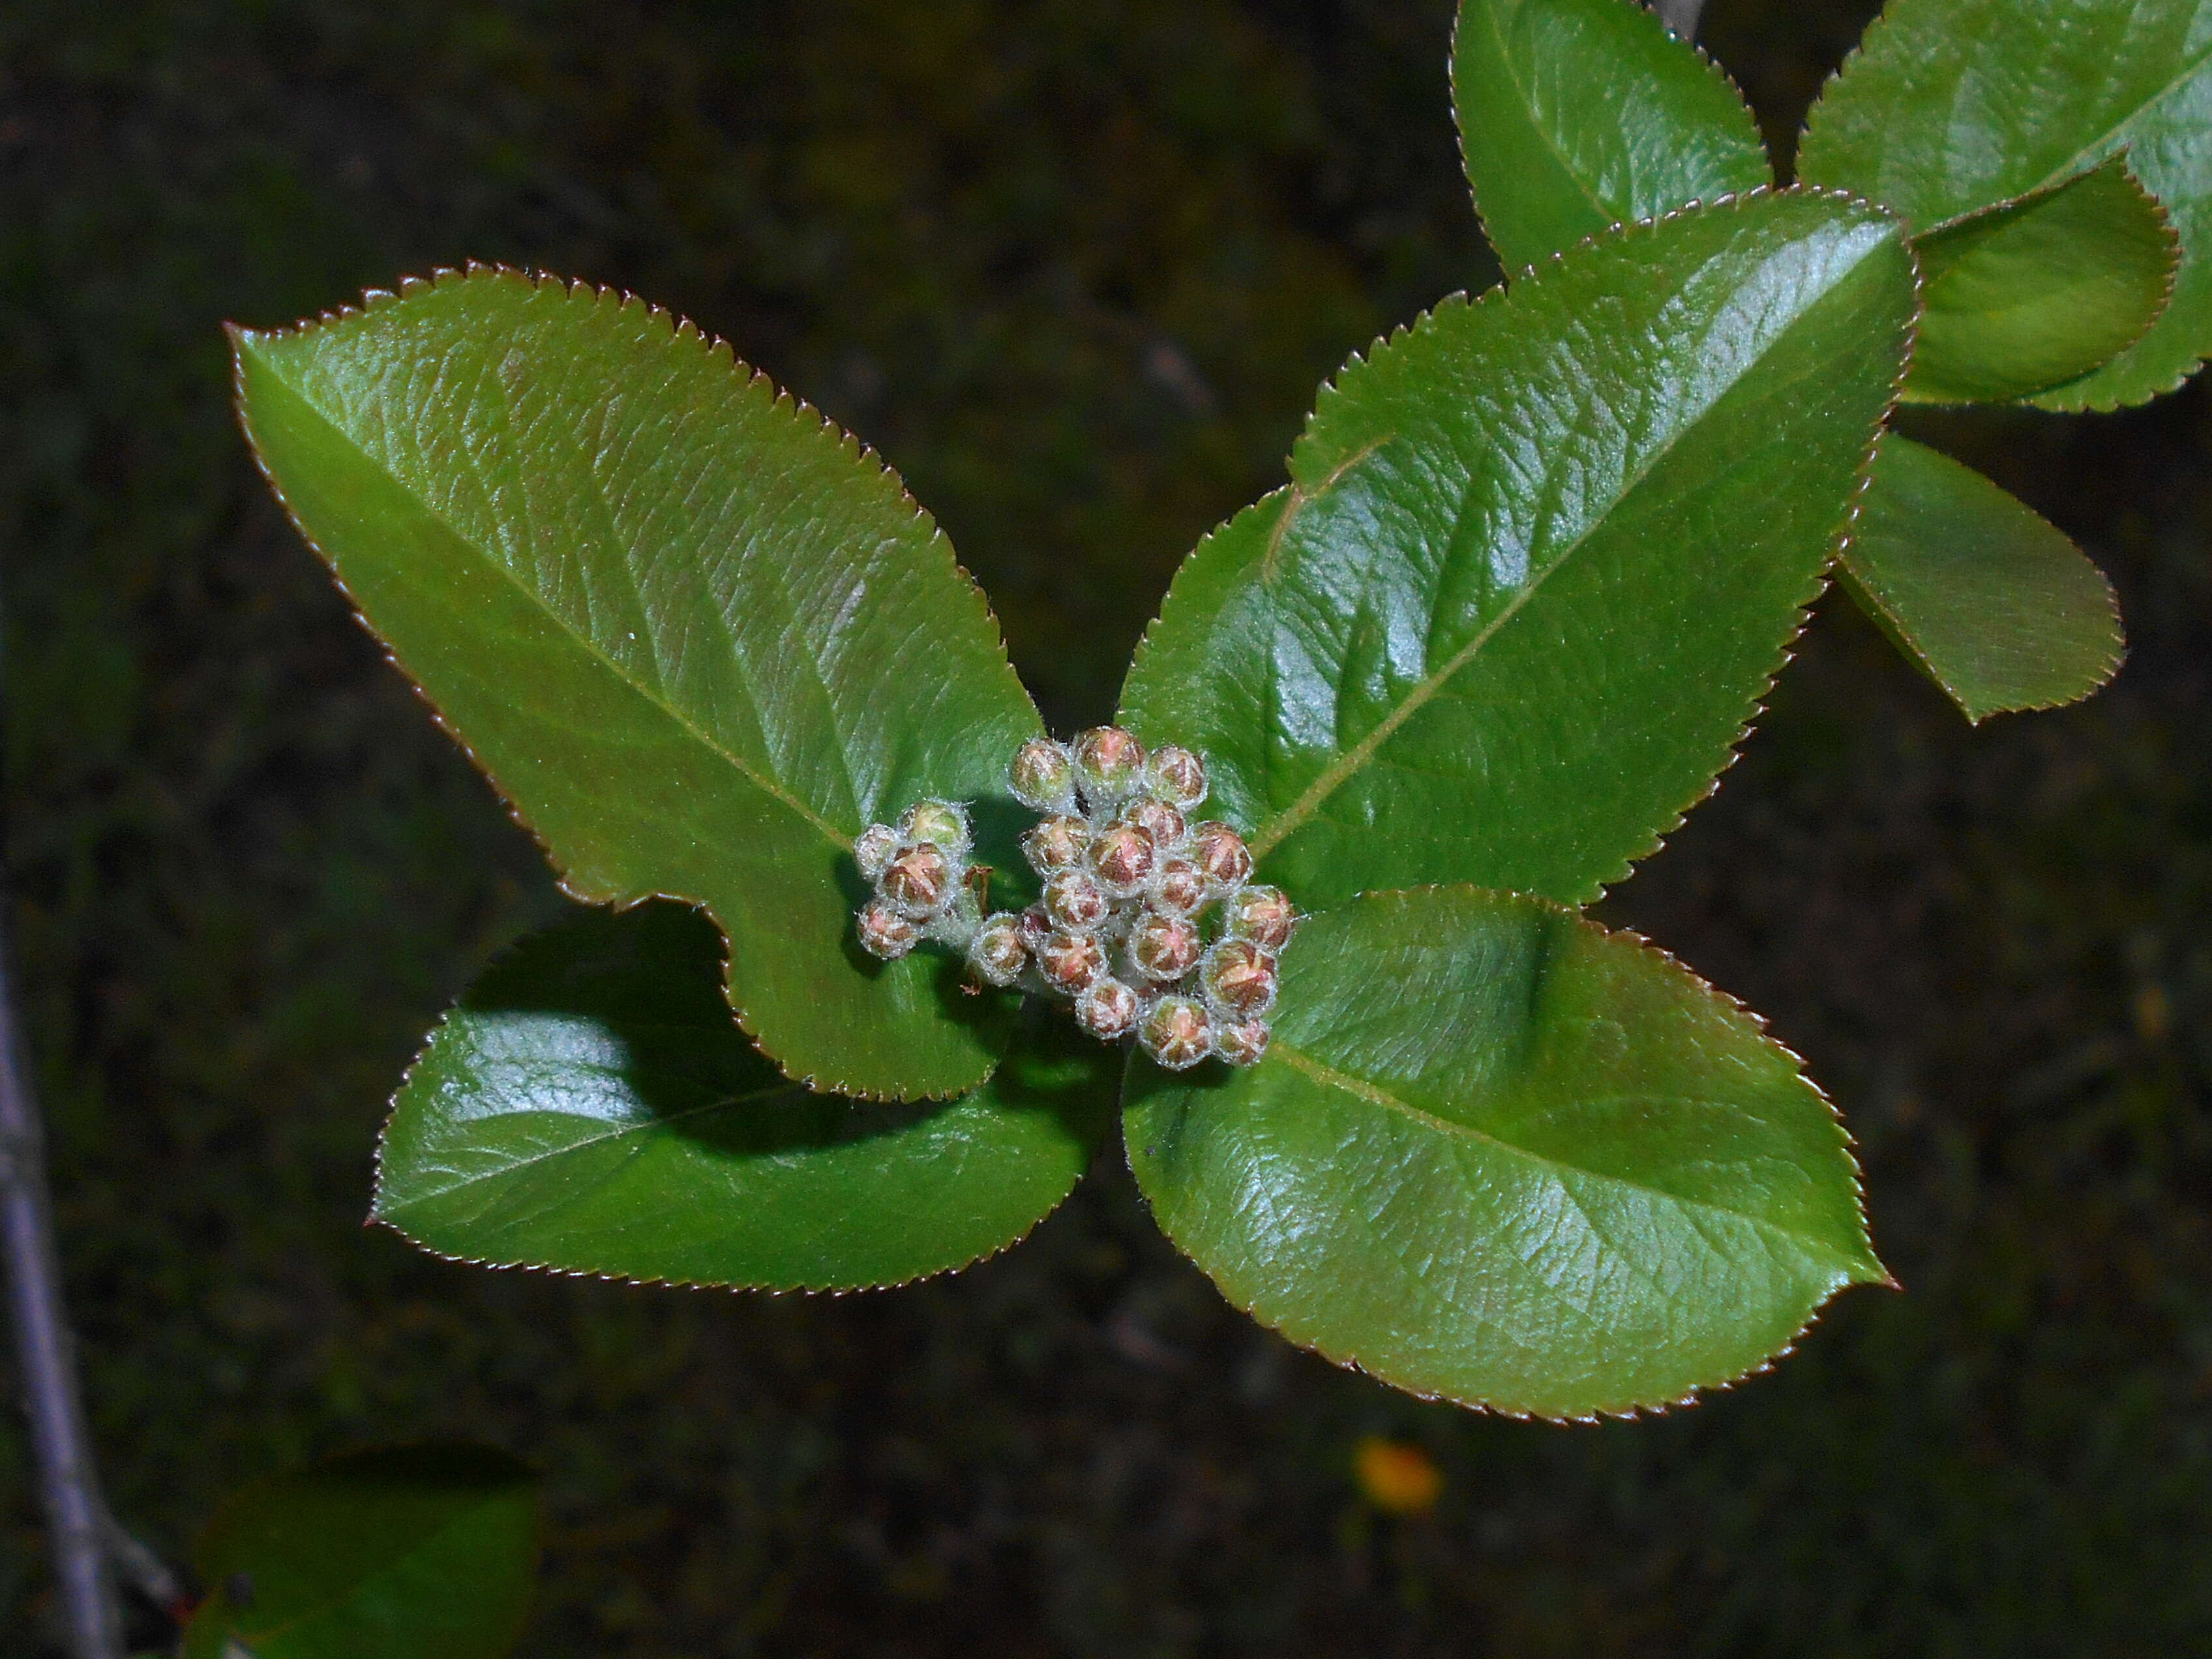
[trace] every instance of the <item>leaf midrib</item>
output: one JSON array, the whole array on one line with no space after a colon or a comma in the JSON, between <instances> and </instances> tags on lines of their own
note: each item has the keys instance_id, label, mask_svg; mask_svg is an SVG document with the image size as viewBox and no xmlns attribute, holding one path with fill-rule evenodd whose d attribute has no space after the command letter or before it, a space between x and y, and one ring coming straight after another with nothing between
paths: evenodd
<instances>
[{"instance_id":1,"label":"leaf midrib","mask_svg":"<svg viewBox=\"0 0 2212 1659\"><path fill-rule=\"evenodd\" d=\"M1440 669L1418 683L1365 735L1323 769L1289 807L1255 828L1247 842L1256 862L1302 827L1331 794L1369 763L1384 744L1443 689L1581 548L1597 535L1658 465L1811 313L1812 305L1799 312L1760 354L1690 418L1682 422L1636 469L1587 527L1516 592L1512 599ZM1295 502L1274 532L1278 543L1287 532L1287 518L1336 486L1348 468L1338 468L1311 497ZM1813 304L1825 302L1842 280L1840 276Z\"/></svg>"},{"instance_id":2,"label":"leaf midrib","mask_svg":"<svg viewBox=\"0 0 2212 1659\"><path fill-rule=\"evenodd\" d=\"M724 1096L693 1107L627 1123L500 1166L495 1172L467 1176L404 1200L396 1210L379 1212L388 1219L416 1205L430 1202L488 1182L498 1181L525 1170L630 1135L647 1133L697 1116L787 1094L813 1097L799 1085L785 1083L742 1093ZM540 1107L517 1111L501 1111L468 1120L476 1123L499 1118L541 1115L567 1116L574 1115L547 1112Z\"/></svg>"},{"instance_id":3,"label":"leaf midrib","mask_svg":"<svg viewBox=\"0 0 2212 1659\"><path fill-rule=\"evenodd\" d=\"M1686 1208L1730 1218L1828 1257L1838 1255L1829 1242L1754 1214L1710 1200L1687 1197L1660 1187L1575 1164L1522 1146L1489 1131L1444 1118L1402 1099L1368 1080L1340 1071L1277 1037L1269 1050L1324 1087L1334 1089L1401 1115L1437 1133L1480 1143L1543 1168L1654 1195ZM1699 1097L1680 1096L1674 1097L1713 1104Z\"/></svg>"},{"instance_id":4,"label":"leaf midrib","mask_svg":"<svg viewBox=\"0 0 2212 1659\"><path fill-rule=\"evenodd\" d=\"M374 454L343 424L283 373L267 355L257 353L259 362L296 401L372 470L385 478L418 514L501 576L581 649L586 658L709 752L726 763L761 793L779 802L811 825L840 851L851 852L854 842L792 793L757 769L706 732L679 708L632 677L589 635L581 632L508 565L481 547L433 506L404 477Z\"/></svg>"},{"instance_id":5,"label":"leaf midrib","mask_svg":"<svg viewBox=\"0 0 2212 1659\"><path fill-rule=\"evenodd\" d=\"M1537 117L1534 101L1527 83L1523 80L1505 41L1502 6L1493 3L1486 6L1493 38L1498 46L1498 58L1529 116L1529 123L1560 169L1608 225L1620 223L1625 216L1601 198L1574 167L1550 131Z\"/></svg>"}]
</instances>

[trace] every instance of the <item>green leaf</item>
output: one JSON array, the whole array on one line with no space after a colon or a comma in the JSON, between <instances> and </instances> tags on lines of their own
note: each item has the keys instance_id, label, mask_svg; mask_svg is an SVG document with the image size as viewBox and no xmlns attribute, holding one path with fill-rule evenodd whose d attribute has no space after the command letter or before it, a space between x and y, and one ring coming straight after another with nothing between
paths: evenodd
<instances>
[{"instance_id":1,"label":"green leaf","mask_svg":"<svg viewBox=\"0 0 2212 1659\"><path fill-rule=\"evenodd\" d=\"M2013 399L2077 379L2142 337L2166 305L2179 258L2179 245L2163 211L2116 157L2081 177L2023 201L1990 210L1922 238L1915 246L1923 269L1923 312L1904 396L1909 400L1952 404Z\"/></svg>"},{"instance_id":2,"label":"green leaf","mask_svg":"<svg viewBox=\"0 0 2212 1659\"><path fill-rule=\"evenodd\" d=\"M2130 169L2165 208L2179 236L2182 260L2169 306L2148 332L2106 366L2031 398L2044 408L2077 410L2139 403L2179 385L2212 349L2212 0L1893 0L1813 111L1796 163L1805 182L1855 189L1892 208L1923 234L2057 186L2124 152Z\"/></svg>"},{"instance_id":3,"label":"green leaf","mask_svg":"<svg viewBox=\"0 0 2212 1659\"><path fill-rule=\"evenodd\" d=\"M1292 486L1237 515L1188 560L1139 653L1123 696L1124 718L1148 738L1184 743L1208 755L1216 809L1249 831L1267 874L1310 908L1361 890L1461 880L1582 903L1626 872L1711 787L1820 588L1902 364L1914 302L1912 267L1893 219L1836 197L1793 193L1749 198L1604 236L1500 294L1449 301L1328 386L1290 461Z\"/></svg>"},{"instance_id":4,"label":"green leaf","mask_svg":"<svg viewBox=\"0 0 2212 1659\"><path fill-rule=\"evenodd\" d=\"M1674 38L1655 15L1629 0L1464 0L1458 15L1452 55L1453 92L1465 166L1486 234L1509 269L1528 267L1615 224L1656 216L1689 204L1755 189L1770 182L1768 161L1751 113L1726 76L1692 45Z\"/></svg>"},{"instance_id":5,"label":"green leaf","mask_svg":"<svg viewBox=\"0 0 2212 1659\"><path fill-rule=\"evenodd\" d=\"M257 1659L495 1659L514 1649L529 1607L538 1563L538 1518L535 1475L507 1455L482 1445L424 1445L363 1449L254 1486L230 1500L210 1524L195 1554L196 1570L212 1591L191 1620L183 1650L187 1659L226 1659L240 1644Z\"/></svg>"},{"instance_id":6,"label":"green leaf","mask_svg":"<svg viewBox=\"0 0 2212 1659\"><path fill-rule=\"evenodd\" d=\"M1008 1057L987 1085L956 1102L885 1106L810 1093L779 1075L732 1026L717 988L721 940L696 911L652 904L617 916L597 912L532 939L487 973L448 1015L401 1088L381 1151L375 1215L435 1252L472 1261L692 1284L817 1289L885 1285L960 1267L1018 1240L1063 1198L1083 1172L1109 1120L1119 1058L1050 1010L1033 1006Z\"/></svg>"},{"instance_id":7,"label":"green leaf","mask_svg":"<svg viewBox=\"0 0 2212 1659\"><path fill-rule=\"evenodd\" d=\"M1002 1000L958 997L954 965L933 952L882 965L859 951L851 916L865 890L849 851L857 831L924 797L1003 797L1006 758L1040 724L1006 658L988 609L931 523L875 458L668 314L611 293L480 269L372 296L365 309L283 333L236 332L240 407L258 456L297 521L403 667L546 846L577 898L624 902L660 893L703 902L732 939L729 994L744 1026L788 1074L857 1095L913 1097L957 1093L987 1076L1004 1041Z\"/></svg>"},{"instance_id":8,"label":"green leaf","mask_svg":"<svg viewBox=\"0 0 2212 1659\"><path fill-rule=\"evenodd\" d=\"M1841 568L1854 595L1905 653L1976 722L1997 712L2053 707L2085 697L2113 677L2124 648L2117 605L2106 578L2065 536L2013 496L1975 471L1933 450L1890 433L1881 441L1868 495Z\"/></svg>"},{"instance_id":9,"label":"green leaf","mask_svg":"<svg viewBox=\"0 0 2212 1659\"><path fill-rule=\"evenodd\" d=\"M1844 1286L1886 1278L1867 1238L1845 1134L1823 1097L1749 1015L1650 947L1535 900L1451 887L1374 895L1311 919L1285 956L1273 1049L1249 1072L1212 1066L1182 1075L1133 1066L1125 1122L1131 1164L1161 1225L1235 1303L1295 1341L1412 1391L1516 1413L1571 1419L1660 1406L1741 1376L1788 1346L1822 1301Z\"/></svg>"}]
</instances>

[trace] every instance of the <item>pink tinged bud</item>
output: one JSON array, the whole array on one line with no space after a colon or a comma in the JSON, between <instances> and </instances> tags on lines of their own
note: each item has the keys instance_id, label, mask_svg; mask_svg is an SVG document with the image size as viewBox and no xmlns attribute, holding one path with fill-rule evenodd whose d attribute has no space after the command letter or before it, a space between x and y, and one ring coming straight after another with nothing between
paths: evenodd
<instances>
[{"instance_id":1,"label":"pink tinged bud","mask_svg":"<svg viewBox=\"0 0 2212 1659\"><path fill-rule=\"evenodd\" d=\"M1208 896L1208 885L1203 872L1188 858L1175 857L1163 860L1156 870L1149 896L1152 903L1158 910L1180 915L1194 915L1203 907Z\"/></svg>"},{"instance_id":2,"label":"pink tinged bud","mask_svg":"<svg viewBox=\"0 0 2212 1659\"><path fill-rule=\"evenodd\" d=\"M1180 848L1188 834L1188 824L1183 814L1171 804L1149 798L1139 798L1123 807L1118 821L1141 828L1151 837L1156 848L1165 853Z\"/></svg>"},{"instance_id":3,"label":"pink tinged bud","mask_svg":"<svg viewBox=\"0 0 2212 1659\"><path fill-rule=\"evenodd\" d=\"M901 913L890 902L879 896L870 900L860 911L857 920L858 937L863 948L878 957L893 961L910 952L921 934L916 921Z\"/></svg>"},{"instance_id":4,"label":"pink tinged bud","mask_svg":"<svg viewBox=\"0 0 2212 1659\"><path fill-rule=\"evenodd\" d=\"M1034 811L1063 812L1074 805L1074 763L1067 747L1047 738L1033 738L1024 743L1018 750L1009 769L1009 785L1016 799Z\"/></svg>"},{"instance_id":5,"label":"pink tinged bud","mask_svg":"<svg viewBox=\"0 0 2212 1659\"><path fill-rule=\"evenodd\" d=\"M1108 918L1110 909L1109 900L1096 878L1085 870L1077 869L1058 872L1045 884L1042 902L1047 915L1057 928L1080 932L1094 928Z\"/></svg>"},{"instance_id":6,"label":"pink tinged bud","mask_svg":"<svg viewBox=\"0 0 2212 1659\"><path fill-rule=\"evenodd\" d=\"M1098 979L1080 994L1075 1005L1076 1019L1085 1030L1103 1041L1116 1041L1135 1028L1143 1009L1138 993L1120 981L1108 977Z\"/></svg>"},{"instance_id":7,"label":"pink tinged bud","mask_svg":"<svg viewBox=\"0 0 2212 1659\"><path fill-rule=\"evenodd\" d=\"M899 831L891 825L878 823L868 826L855 841L854 850L855 859L864 878L872 884L878 879L885 865L896 850L901 839Z\"/></svg>"},{"instance_id":8,"label":"pink tinged bud","mask_svg":"<svg viewBox=\"0 0 2212 1659\"><path fill-rule=\"evenodd\" d=\"M1024 835L1021 847L1029 863L1042 876L1079 865L1094 834L1088 822L1079 817L1064 814L1047 817Z\"/></svg>"},{"instance_id":9,"label":"pink tinged bud","mask_svg":"<svg viewBox=\"0 0 2212 1659\"><path fill-rule=\"evenodd\" d=\"M1230 1065L1245 1067L1255 1064L1266 1052L1271 1040L1271 1029L1264 1021L1256 1019L1219 1025L1214 1031L1214 1053Z\"/></svg>"},{"instance_id":10,"label":"pink tinged bud","mask_svg":"<svg viewBox=\"0 0 2212 1659\"><path fill-rule=\"evenodd\" d=\"M1253 871L1253 858L1242 836L1226 823L1208 821L1194 828L1189 851L1191 858L1216 888L1236 888L1249 879Z\"/></svg>"},{"instance_id":11,"label":"pink tinged bud","mask_svg":"<svg viewBox=\"0 0 2212 1659\"><path fill-rule=\"evenodd\" d=\"M1029 953L1019 920L1012 913L1000 913L984 921L969 944L968 960L978 976L994 986L1005 987L1013 984L1028 962Z\"/></svg>"},{"instance_id":12,"label":"pink tinged bud","mask_svg":"<svg viewBox=\"0 0 2212 1659\"><path fill-rule=\"evenodd\" d=\"M1264 951L1279 953L1290 938L1299 919L1294 906L1278 888L1252 884L1234 894L1224 904L1225 927L1231 937L1249 940Z\"/></svg>"},{"instance_id":13,"label":"pink tinged bud","mask_svg":"<svg viewBox=\"0 0 2212 1659\"><path fill-rule=\"evenodd\" d=\"M1102 945L1089 933L1055 931L1044 939L1035 954L1038 970L1048 984L1066 995L1075 996L1107 975L1107 963Z\"/></svg>"},{"instance_id":14,"label":"pink tinged bud","mask_svg":"<svg viewBox=\"0 0 2212 1659\"><path fill-rule=\"evenodd\" d=\"M951 859L934 843L925 842L902 848L884 866L878 884L881 894L908 915L926 918L941 911L957 885L957 877Z\"/></svg>"},{"instance_id":15,"label":"pink tinged bud","mask_svg":"<svg viewBox=\"0 0 2212 1659\"><path fill-rule=\"evenodd\" d=\"M1131 933L1129 950L1133 962L1145 976L1158 982L1182 979L1197 966L1204 947L1196 925L1183 916L1153 913L1146 915Z\"/></svg>"},{"instance_id":16,"label":"pink tinged bud","mask_svg":"<svg viewBox=\"0 0 2212 1659\"><path fill-rule=\"evenodd\" d=\"M970 842L970 830L967 812L957 804L926 799L908 810L902 823L906 839L917 842L930 842L942 848L964 853Z\"/></svg>"},{"instance_id":17,"label":"pink tinged bud","mask_svg":"<svg viewBox=\"0 0 2212 1659\"><path fill-rule=\"evenodd\" d=\"M1135 790L1142 777L1146 757L1142 745L1132 734L1116 726L1104 726L1081 732L1073 744L1076 781L1085 799L1095 807L1118 800Z\"/></svg>"},{"instance_id":18,"label":"pink tinged bud","mask_svg":"<svg viewBox=\"0 0 2212 1659\"><path fill-rule=\"evenodd\" d=\"M1139 1041L1146 1054L1164 1068L1179 1071L1189 1068L1205 1059L1213 1048L1213 1031L1206 1010L1199 1002L1187 997L1171 996L1159 999L1139 1028Z\"/></svg>"},{"instance_id":19,"label":"pink tinged bud","mask_svg":"<svg viewBox=\"0 0 2212 1659\"><path fill-rule=\"evenodd\" d=\"M1048 737L1034 737L1013 752L1013 764L1006 768L1006 787L1013 791L1013 798L1032 811L1066 811L1075 804L1075 759L1066 744L1057 744Z\"/></svg>"},{"instance_id":20,"label":"pink tinged bud","mask_svg":"<svg viewBox=\"0 0 2212 1659\"><path fill-rule=\"evenodd\" d=\"M1023 944L1033 956L1054 928L1052 922L1041 904L1029 907L1020 913L1018 920Z\"/></svg>"},{"instance_id":21,"label":"pink tinged bud","mask_svg":"<svg viewBox=\"0 0 2212 1659\"><path fill-rule=\"evenodd\" d=\"M1088 855L1091 868L1106 892L1120 898L1137 893L1150 878L1156 859L1153 840L1145 830L1133 824L1118 824L1103 831L1092 843Z\"/></svg>"},{"instance_id":22,"label":"pink tinged bud","mask_svg":"<svg viewBox=\"0 0 2212 1659\"><path fill-rule=\"evenodd\" d=\"M1218 943L1206 957L1201 980L1209 999L1242 1021L1263 1016L1274 1003L1278 988L1278 969L1275 959L1249 939L1229 939Z\"/></svg>"},{"instance_id":23,"label":"pink tinged bud","mask_svg":"<svg viewBox=\"0 0 2212 1659\"><path fill-rule=\"evenodd\" d=\"M1208 786L1205 763L1196 753L1178 745L1164 745L1152 755L1146 779L1152 793L1161 799L1186 810L1196 807L1206 796Z\"/></svg>"}]
</instances>

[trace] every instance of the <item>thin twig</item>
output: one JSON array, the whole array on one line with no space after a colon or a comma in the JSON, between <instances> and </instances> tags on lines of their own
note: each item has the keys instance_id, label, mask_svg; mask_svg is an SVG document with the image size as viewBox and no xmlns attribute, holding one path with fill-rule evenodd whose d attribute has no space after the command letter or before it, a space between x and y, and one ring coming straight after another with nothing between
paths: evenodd
<instances>
[{"instance_id":1,"label":"thin twig","mask_svg":"<svg viewBox=\"0 0 2212 1659\"><path fill-rule=\"evenodd\" d=\"M5 1249L10 1313L21 1388L46 1507L71 1659L123 1659L121 1622L103 1535L108 1522L79 1392L70 1333L66 1321L46 1178L42 1128L30 1087L9 994L4 933L0 931L0 1244Z\"/></svg>"},{"instance_id":2,"label":"thin twig","mask_svg":"<svg viewBox=\"0 0 2212 1659\"><path fill-rule=\"evenodd\" d=\"M181 1624L189 1614L191 1598L176 1573L148 1546L120 1525L111 1514L105 1518L104 1534L115 1575L126 1584L136 1588L145 1601Z\"/></svg>"},{"instance_id":3,"label":"thin twig","mask_svg":"<svg viewBox=\"0 0 2212 1659\"><path fill-rule=\"evenodd\" d=\"M1652 7L1667 27L1685 41L1694 40L1705 0L1652 0Z\"/></svg>"}]
</instances>

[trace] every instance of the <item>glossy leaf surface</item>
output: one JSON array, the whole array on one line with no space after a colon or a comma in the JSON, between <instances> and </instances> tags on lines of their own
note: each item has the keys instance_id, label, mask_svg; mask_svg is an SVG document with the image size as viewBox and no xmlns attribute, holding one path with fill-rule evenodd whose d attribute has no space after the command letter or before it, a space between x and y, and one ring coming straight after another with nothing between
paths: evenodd
<instances>
[{"instance_id":1,"label":"glossy leaf surface","mask_svg":"<svg viewBox=\"0 0 2212 1659\"><path fill-rule=\"evenodd\" d=\"M1125 1128L1132 1164L1161 1224L1236 1304L1297 1341L1407 1389L1512 1413L1565 1418L1657 1406L1741 1376L1790 1343L1820 1304L1840 1287L1884 1277L1867 1239L1844 1133L1825 1100L1745 1012L1648 946L1538 902L1456 887L1373 895L1312 919L1285 955L1273 1048L1250 1071L1133 1069Z\"/></svg>"},{"instance_id":2,"label":"glossy leaf surface","mask_svg":"<svg viewBox=\"0 0 2212 1659\"><path fill-rule=\"evenodd\" d=\"M1767 159L1750 112L1721 70L1632 0L1464 0L1458 15L1452 58L1453 92L1464 161L1486 232L1509 270L1531 265L1611 226L1668 212L1686 204L1750 191L1771 181Z\"/></svg>"},{"instance_id":3,"label":"glossy leaf surface","mask_svg":"<svg viewBox=\"0 0 2212 1659\"><path fill-rule=\"evenodd\" d=\"M229 1502L211 1522L195 1554L196 1571L211 1591L190 1623L184 1650L187 1659L230 1659L240 1644L257 1659L492 1659L514 1649L532 1597L539 1550L536 1476L508 1455L485 1446L454 1444L380 1448L349 1454L250 1488Z\"/></svg>"},{"instance_id":4,"label":"glossy leaf surface","mask_svg":"<svg viewBox=\"0 0 2212 1659\"><path fill-rule=\"evenodd\" d=\"M954 1102L878 1105L810 1093L779 1075L731 1024L717 988L721 940L696 912L659 903L618 915L592 914L531 939L483 975L437 1030L398 1096L383 1146L375 1215L437 1253L477 1261L647 1279L775 1288L846 1288L891 1284L962 1266L1018 1239L1067 1194L1109 1123L1119 1059L1056 1012L1033 1009L1005 1061L986 1085Z\"/></svg>"},{"instance_id":5,"label":"glossy leaf surface","mask_svg":"<svg viewBox=\"0 0 2212 1659\"><path fill-rule=\"evenodd\" d=\"M2024 202L1994 209L1923 238L1916 244L1924 276L1923 311L1905 394L1909 400L1949 403L2014 399L2078 378L2142 337L2166 304L2178 259L2178 244L2163 212L2116 157L2082 176Z\"/></svg>"},{"instance_id":6,"label":"glossy leaf surface","mask_svg":"<svg viewBox=\"0 0 2212 1659\"><path fill-rule=\"evenodd\" d=\"M2116 601L2102 574L2064 535L2014 497L1977 472L1935 451L1890 433L1882 439L1868 497L1842 568L1855 596L1907 653L1975 721L1998 712L2053 707L2087 696L2109 680L2118 666L2124 646Z\"/></svg>"},{"instance_id":7,"label":"glossy leaf surface","mask_svg":"<svg viewBox=\"0 0 2212 1659\"><path fill-rule=\"evenodd\" d=\"M2179 235L2183 258L2170 305L2147 333L2106 365L2032 398L2052 409L2107 408L2140 402L2177 386L2212 349L2212 0L1893 0L1812 112L1796 166L1805 182L1855 189L1901 213L1917 233L1933 230L1982 210L2053 187L2124 151L2130 170L2161 202Z\"/></svg>"},{"instance_id":8,"label":"glossy leaf surface","mask_svg":"<svg viewBox=\"0 0 2212 1659\"><path fill-rule=\"evenodd\" d=\"M1899 374L1914 302L1911 263L1893 219L1834 197L1765 194L1608 235L1480 302L1455 300L1347 367L1322 396L1289 462L1293 483L1218 529L1184 565L1132 669L1123 714L1146 737L1185 743L1209 755L1216 809L1249 831L1267 874L1311 908L1366 890L1460 880L1582 903L1626 872L1711 785L1819 588Z\"/></svg>"},{"instance_id":9,"label":"glossy leaf surface","mask_svg":"<svg viewBox=\"0 0 2212 1659\"><path fill-rule=\"evenodd\" d=\"M951 963L927 951L885 966L858 951L851 915L864 890L849 851L855 833L925 796L999 795L1007 756L1039 723L1007 662L987 606L933 526L874 458L668 315L608 293L481 270L373 299L366 310L289 332L237 336L241 406L258 455L292 513L397 659L546 845L573 895L595 902L674 895L704 902L732 939L731 997L746 1026L789 1074L854 1093L913 1097L964 1091L988 1075L1004 1036L981 1002L953 994Z\"/></svg>"}]
</instances>

